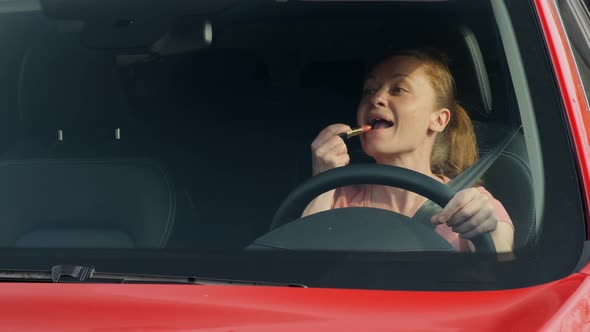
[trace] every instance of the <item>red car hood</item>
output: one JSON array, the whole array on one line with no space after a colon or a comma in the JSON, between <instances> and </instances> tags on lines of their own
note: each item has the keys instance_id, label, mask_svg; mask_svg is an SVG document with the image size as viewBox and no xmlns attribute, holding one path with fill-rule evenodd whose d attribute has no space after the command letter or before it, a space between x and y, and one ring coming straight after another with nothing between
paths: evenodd
<instances>
[{"instance_id":1,"label":"red car hood","mask_svg":"<svg viewBox=\"0 0 590 332\"><path fill-rule=\"evenodd\" d=\"M583 291L587 303L589 285L583 275L577 274L556 282L528 288L500 291L466 292L368 291L358 290L293 288L248 286L149 285L10 283L0 284L1 301L0 320L2 330L59 331L78 331L82 330L103 331L221 331L387 331L398 330L411 331L442 330L447 331L470 330L486 331L497 330L536 330L556 316L575 295Z\"/></svg>"}]
</instances>

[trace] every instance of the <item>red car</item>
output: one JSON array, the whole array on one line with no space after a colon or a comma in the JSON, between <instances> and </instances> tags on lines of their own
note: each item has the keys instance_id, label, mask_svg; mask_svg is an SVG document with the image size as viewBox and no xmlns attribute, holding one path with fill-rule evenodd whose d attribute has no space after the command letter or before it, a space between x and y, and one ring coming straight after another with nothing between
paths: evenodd
<instances>
[{"instance_id":1,"label":"red car","mask_svg":"<svg viewBox=\"0 0 590 332\"><path fill-rule=\"evenodd\" d=\"M319 0L188 1L180 0L0 0L0 184L0 289L2 330L111 331L572 331L590 330L590 230L590 108L586 97L590 87L590 14L586 0L327 1ZM474 123L480 161L457 177L465 181L442 186L408 170L373 164L362 152L358 138L346 139L351 164L312 177L310 145L321 129L332 123L354 124L362 83L372 62L390 51L431 47L446 53L455 80L457 96ZM459 252L429 227L432 214L409 217L386 210L371 208L333 209L301 218L305 206L319 194L343 186L362 183L397 186L417 193L443 207L456 192L471 186L478 180L503 204L514 226L514 250L497 252L488 232L471 240L475 252Z\"/></svg>"}]
</instances>

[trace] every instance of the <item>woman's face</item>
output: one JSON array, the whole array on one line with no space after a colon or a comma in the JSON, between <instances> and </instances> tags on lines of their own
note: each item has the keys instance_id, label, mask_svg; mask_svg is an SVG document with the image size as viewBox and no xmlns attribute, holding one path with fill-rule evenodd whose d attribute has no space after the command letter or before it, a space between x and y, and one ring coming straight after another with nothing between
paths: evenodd
<instances>
[{"instance_id":1,"label":"woman's face","mask_svg":"<svg viewBox=\"0 0 590 332\"><path fill-rule=\"evenodd\" d=\"M357 120L359 125L371 124L374 129L362 135L361 140L363 150L378 161L385 160L389 157L421 150L429 156L436 133L442 131L448 122L450 113L447 109L437 109L435 92L425 72L425 68L420 60L410 56L395 56L382 62L375 67L364 83L363 96L357 109Z\"/></svg>"}]
</instances>

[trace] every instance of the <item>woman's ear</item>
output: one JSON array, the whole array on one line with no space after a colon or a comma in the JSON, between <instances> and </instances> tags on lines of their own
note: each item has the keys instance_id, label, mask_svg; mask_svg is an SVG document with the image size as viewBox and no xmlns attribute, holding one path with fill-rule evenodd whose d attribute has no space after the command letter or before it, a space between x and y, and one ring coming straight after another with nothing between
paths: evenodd
<instances>
[{"instance_id":1,"label":"woman's ear","mask_svg":"<svg viewBox=\"0 0 590 332\"><path fill-rule=\"evenodd\" d=\"M431 119L429 127L429 129L435 132L442 132L448 124L450 120L451 116L451 113L449 109L445 108L441 108L431 114Z\"/></svg>"}]
</instances>

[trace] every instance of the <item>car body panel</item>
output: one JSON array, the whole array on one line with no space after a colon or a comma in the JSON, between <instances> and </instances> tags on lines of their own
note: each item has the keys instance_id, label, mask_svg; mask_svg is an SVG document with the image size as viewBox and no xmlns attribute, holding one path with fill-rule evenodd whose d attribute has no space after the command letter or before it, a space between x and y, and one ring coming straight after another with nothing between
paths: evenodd
<instances>
[{"instance_id":1,"label":"car body panel","mask_svg":"<svg viewBox=\"0 0 590 332\"><path fill-rule=\"evenodd\" d=\"M361 331L369 328L373 331L402 330L406 331L443 330L472 330L476 327L481 331L538 329L558 313L564 317L571 315L571 310L564 313L559 311L572 295L583 289L585 296L579 299L589 304L587 289L590 285L586 276L576 274L562 280L528 288L497 291L473 292L374 291L370 290L312 289L281 287L245 286L153 285L6 283L0 285L3 305L0 314L3 329L10 330L51 331L89 330L112 331L199 330L210 331Z\"/></svg>"},{"instance_id":2,"label":"car body panel","mask_svg":"<svg viewBox=\"0 0 590 332\"><path fill-rule=\"evenodd\" d=\"M590 279L586 278L578 288L546 324L541 330L544 331L582 331L587 330L590 326Z\"/></svg>"},{"instance_id":3,"label":"car body panel","mask_svg":"<svg viewBox=\"0 0 590 332\"><path fill-rule=\"evenodd\" d=\"M535 4L549 53L564 104L571 132L571 136L576 152L578 171L582 185L586 214L587 237L590 238L590 228L588 222L590 222L590 110L587 103L584 90L566 35L564 28L561 23L556 5L553 1L535 0Z\"/></svg>"}]
</instances>

